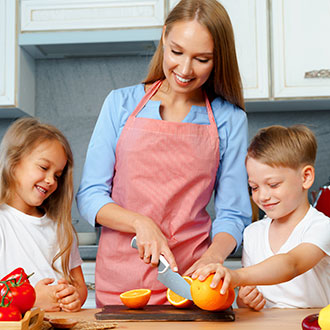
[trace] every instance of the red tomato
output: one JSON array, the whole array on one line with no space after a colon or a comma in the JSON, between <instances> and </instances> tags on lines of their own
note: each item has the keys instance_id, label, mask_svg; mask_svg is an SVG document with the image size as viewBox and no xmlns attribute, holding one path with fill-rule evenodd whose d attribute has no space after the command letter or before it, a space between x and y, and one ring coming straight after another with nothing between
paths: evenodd
<instances>
[{"instance_id":1,"label":"red tomato","mask_svg":"<svg viewBox=\"0 0 330 330\"><path fill-rule=\"evenodd\" d=\"M22 318L22 316L19 309L15 306L13 305L11 305L7 307L0 307L0 321L20 321Z\"/></svg>"},{"instance_id":2,"label":"red tomato","mask_svg":"<svg viewBox=\"0 0 330 330\"><path fill-rule=\"evenodd\" d=\"M17 285L13 282L9 281L7 283L9 287L9 292L6 286L1 287L0 295L2 296L6 295L6 300L11 301L11 305L15 305L20 311L23 314L32 308L34 304L36 299L36 295L35 290L32 285L26 282L21 284Z\"/></svg>"},{"instance_id":3,"label":"red tomato","mask_svg":"<svg viewBox=\"0 0 330 330\"><path fill-rule=\"evenodd\" d=\"M19 267L14 270L1 279L1 281L16 280L17 283L22 283L26 281L29 282L28 278L32 275L32 274L28 276L25 272L23 268Z\"/></svg>"}]
</instances>

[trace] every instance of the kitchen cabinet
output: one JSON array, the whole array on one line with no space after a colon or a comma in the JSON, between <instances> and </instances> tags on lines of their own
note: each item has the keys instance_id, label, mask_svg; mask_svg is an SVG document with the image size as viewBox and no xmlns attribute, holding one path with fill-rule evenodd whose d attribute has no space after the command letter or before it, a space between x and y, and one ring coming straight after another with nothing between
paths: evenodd
<instances>
[{"instance_id":1,"label":"kitchen cabinet","mask_svg":"<svg viewBox=\"0 0 330 330\"><path fill-rule=\"evenodd\" d=\"M267 0L221 0L221 2L226 9L231 19L234 31L237 55L243 86L245 100L256 99L265 99L269 98L269 65L268 42Z\"/></svg>"},{"instance_id":2,"label":"kitchen cabinet","mask_svg":"<svg viewBox=\"0 0 330 330\"><path fill-rule=\"evenodd\" d=\"M330 4L329 0L319 0L315 1L305 0L271 0L272 26L272 46L273 68L273 90L274 98L281 98L330 97L330 45L329 41L330 25Z\"/></svg>"},{"instance_id":3,"label":"kitchen cabinet","mask_svg":"<svg viewBox=\"0 0 330 330\"><path fill-rule=\"evenodd\" d=\"M152 55L156 48L155 42L159 40L165 13L165 0L102 0L98 1L90 0L21 0L21 22L19 40L19 44L23 47L35 58L58 58L68 56L98 56L132 54Z\"/></svg>"},{"instance_id":4,"label":"kitchen cabinet","mask_svg":"<svg viewBox=\"0 0 330 330\"><path fill-rule=\"evenodd\" d=\"M153 38L156 43L159 39L167 11L166 0L133 1L123 0L119 2L110 0L96 2L89 0L78 1L72 0L65 1L59 0L21 0L21 27L20 44L26 48L35 57L39 58L51 53L59 56L60 51L65 53L64 44L74 44L88 43L90 39L94 42L103 43L107 42L120 43L108 47L112 54L120 54L120 48L125 50L129 53L141 51L151 54L155 51L155 43L143 45L134 43L131 49L122 42L147 41ZM268 82L269 78L267 26L267 0L223 0L223 4L231 16L234 27L238 57L244 88L244 95L246 99L269 98L269 88ZM61 49L57 48L58 54L50 44L61 43ZM173 8L177 1L169 0L169 9ZM34 48L32 43L37 43L38 47ZM98 51L97 46L94 51Z\"/></svg>"},{"instance_id":5,"label":"kitchen cabinet","mask_svg":"<svg viewBox=\"0 0 330 330\"><path fill-rule=\"evenodd\" d=\"M26 52L17 45L16 16L17 2L12 0L0 0L0 84L0 118L12 118L25 114L34 115L34 97L35 91L34 68L34 61Z\"/></svg>"},{"instance_id":6,"label":"kitchen cabinet","mask_svg":"<svg viewBox=\"0 0 330 330\"><path fill-rule=\"evenodd\" d=\"M320 0L312 2L308 0L220 0L228 12L233 24L238 60L243 84L244 94L248 111L267 111L310 110L317 109L327 111L330 107L330 44L326 41L330 30L330 0ZM166 15L177 4L178 0L100 0L96 2L91 0L20 0L20 22L19 45L34 58L61 58L71 56L152 55L155 51Z\"/></svg>"},{"instance_id":7,"label":"kitchen cabinet","mask_svg":"<svg viewBox=\"0 0 330 330\"><path fill-rule=\"evenodd\" d=\"M163 23L165 9L163 0L101 0L97 1L91 0L25 0L21 0L21 32L43 31L79 30L102 29L125 29L141 27L161 27Z\"/></svg>"}]
</instances>

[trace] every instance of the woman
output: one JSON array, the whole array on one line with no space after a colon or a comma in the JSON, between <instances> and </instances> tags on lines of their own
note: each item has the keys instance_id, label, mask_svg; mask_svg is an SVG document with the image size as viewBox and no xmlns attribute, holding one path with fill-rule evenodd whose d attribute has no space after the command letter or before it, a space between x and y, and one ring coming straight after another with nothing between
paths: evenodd
<instances>
[{"instance_id":1,"label":"woman","mask_svg":"<svg viewBox=\"0 0 330 330\"><path fill-rule=\"evenodd\" d=\"M83 217L93 224L103 225L96 262L96 302L98 307L108 304L120 304L119 294L127 290L144 287L152 289L151 304L161 304L166 302L166 289L157 279L157 270L149 265L157 265L160 254L164 255L173 270L188 274L215 260L222 263L241 243L243 229L250 221L251 212L244 161L247 145L247 121L244 107L240 77L236 57L233 32L230 20L224 8L215 0L182 0L170 13L165 23L161 40L151 63L149 73L144 83L112 91L105 101L93 133L88 150L82 181L77 196L78 207ZM216 218L212 224L206 209L214 190ZM138 252L129 246L133 235L137 236ZM212 243L210 236L212 226Z\"/></svg>"}]
</instances>

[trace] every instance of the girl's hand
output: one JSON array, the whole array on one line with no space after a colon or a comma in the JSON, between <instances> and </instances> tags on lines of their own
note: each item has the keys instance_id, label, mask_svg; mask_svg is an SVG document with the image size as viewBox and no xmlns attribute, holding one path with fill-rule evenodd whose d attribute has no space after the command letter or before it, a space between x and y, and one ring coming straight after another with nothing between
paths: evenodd
<instances>
[{"instance_id":1,"label":"girl's hand","mask_svg":"<svg viewBox=\"0 0 330 330\"><path fill-rule=\"evenodd\" d=\"M263 296L262 293L259 292L255 286L244 286L239 289L237 302L239 307L246 307L246 306L257 311L261 310L265 305L266 301Z\"/></svg>"},{"instance_id":2,"label":"girl's hand","mask_svg":"<svg viewBox=\"0 0 330 330\"><path fill-rule=\"evenodd\" d=\"M174 256L169 247L167 240L165 236L160 229L154 222L153 220L147 217L141 216L140 220L136 226L136 239L140 258L146 263L156 267L159 262L159 257L161 253L168 262L170 266L173 271L178 271L178 269Z\"/></svg>"},{"instance_id":3,"label":"girl's hand","mask_svg":"<svg viewBox=\"0 0 330 330\"><path fill-rule=\"evenodd\" d=\"M55 312L60 311L60 306L57 300L56 296L56 292L57 286L55 285L51 285L54 281L54 279L50 278L46 278L44 279L39 281L35 286L36 295L36 299L35 306L39 307L43 309L48 312Z\"/></svg>"},{"instance_id":4,"label":"girl's hand","mask_svg":"<svg viewBox=\"0 0 330 330\"><path fill-rule=\"evenodd\" d=\"M225 294L229 287L233 287L233 289L236 285L236 276L235 272L223 266L222 264L218 263L211 263L207 265L197 269L192 275L193 280L194 279L198 278L200 281L204 281L209 275L213 273L214 275L213 279L210 286L213 288L217 287L217 286L222 278L223 278L223 283L222 287L220 291L221 294Z\"/></svg>"},{"instance_id":5,"label":"girl's hand","mask_svg":"<svg viewBox=\"0 0 330 330\"><path fill-rule=\"evenodd\" d=\"M76 312L80 310L82 305L78 291L76 287L70 284L64 279L63 278L59 280L58 281L58 285L57 287L56 296L59 302L60 309L66 312Z\"/></svg>"}]
</instances>

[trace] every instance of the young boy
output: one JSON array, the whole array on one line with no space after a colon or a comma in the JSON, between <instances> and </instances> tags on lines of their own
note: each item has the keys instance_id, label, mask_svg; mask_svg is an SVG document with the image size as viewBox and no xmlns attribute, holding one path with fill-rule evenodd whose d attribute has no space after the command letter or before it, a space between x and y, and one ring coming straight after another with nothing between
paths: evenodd
<instances>
[{"instance_id":1,"label":"young boy","mask_svg":"<svg viewBox=\"0 0 330 330\"><path fill-rule=\"evenodd\" d=\"M216 272L211 286L215 287L221 278L225 278L221 292L225 292L229 286L233 287L240 286L237 302L239 307L249 307L256 310L260 310L264 307L291 308L310 308L324 307L330 303L330 219L310 205L308 199L308 189L312 186L314 179L314 163L316 155L317 145L314 134L305 126L294 126L287 128L280 126L270 126L259 131L250 144L246 159L246 164L253 200L268 215L263 219L253 223L246 228L244 234L242 263L244 268L233 270L228 269L219 264L209 264L200 271L193 274L193 278L205 279L210 273Z\"/></svg>"}]
</instances>

